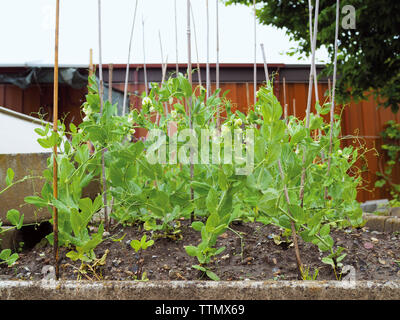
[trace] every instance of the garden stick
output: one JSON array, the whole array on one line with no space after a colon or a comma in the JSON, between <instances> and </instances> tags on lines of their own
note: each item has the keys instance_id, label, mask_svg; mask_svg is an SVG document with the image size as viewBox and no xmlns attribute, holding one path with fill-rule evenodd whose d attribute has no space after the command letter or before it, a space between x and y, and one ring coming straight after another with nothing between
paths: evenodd
<instances>
[{"instance_id":1,"label":"garden stick","mask_svg":"<svg viewBox=\"0 0 400 320\"><path fill-rule=\"evenodd\" d=\"M329 175L331 164L331 159L333 140L333 132L334 120L335 98L336 77L337 75L337 59L338 43L338 39L339 17L339 12L340 2L341 1L337 0L336 5L336 18L335 41L335 47L334 60L333 83L332 94L330 110L330 141L329 148L328 163L327 172ZM325 187L325 198L327 198L327 190ZM328 83L330 86L330 81Z\"/></svg>"},{"instance_id":2,"label":"garden stick","mask_svg":"<svg viewBox=\"0 0 400 320\"><path fill-rule=\"evenodd\" d=\"M58 127L58 61L59 27L59 0L56 0L56 14L55 37L55 51L54 74L54 81L53 104L53 130L57 135ZM58 236L58 210L54 205L53 210L53 248L55 271L56 279L59 280L59 259ZM55 199L59 198L58 197L58 186L57 182L58 178L57 173L57 143L53 148L53 194Z\"/></svg>"},{"instance_id":3,"label":"garden stick","mask_svg":"<svg viewBox=\"0 0 400 320\"><path fill-rule=\"evenodd\" d=\"M197 39L197 34L195 25L195 21L193 11L191 6L191 13L193 24L193 29L195 44L196 55L197 61L197 69L198 73L199 85L202 86L201 73L200 65L199 60L198 50Z\"/></svg>"},{"instance_id":4,"label":"garden stick","mask_svg":"<svg viewBox=\"0 0 400 320\"><path fill-rule=\"evenodd\" d=\"M123 104L122 115L125 115L126 107L127 96L128 86L129 69L130 65L129 64L131 52L131 48L133 35L134 27L136 18L136 14L138 1L136 0L136 1L133 20L130 37L128 52L128 57L127 62L125 79L124 92Z\"/></svg>"},{"instance_id":5,"label":"garden stick","mask_svg":"<svg viewBox=\"0 0 400 320\"><path fill-rule=\"evenodd\" d=\"M89 55L89 76L92 76L94 71L93 62L93 52L92 48L90 48Z\"/></svg>"},{"instance_id":6,"label":"garden stick","mask_svg":"<svg viewBox=\"0 0 400 320\"><path fill-rule=\"evenodd\" d=\"M299 248L298 246L297 235L294 222L291 220L292 241L294 245L295 251L296 260L299 271L300 278L302 276L303 270L302 272L303 268L301 261ZM278 159L278 165L282 181L286 180L285 179L280 159ZM290 200L286 184L284 186L284 191L286 200L289 206L290 204ZM265 57L265 55L263 55L264 64L264 68L267 65ZM287 109L286 107L285 114L285 123L286 121L287 113ZM286 95L284 90L284 97L286 102ZM283 78L284 82L285 85L285 78ZM265 70L265 71L267 75L267 71ZM289 214L291 215L290 212L289 210ZM286 103L285 106L287 106Z\"/></svg>"},{"instance_id":7,"label":"garden stick","mask_svg":"<svg viewBox=\"0 0 400 320\"><path fill-rule=\"evenodd\" d=\"M253 80L253 85L254 103L255 106L256 102L256 93L257 89L256 85L257 79L257 75L256 56L256 9L255 5L256 1L254 0L253 0L254 18L254 61Z\"/></svg>"},{"instance_id":8,"label":"garden stick","mask_svg":"<svg viewBox=\"0 0 400 320\"><path fill-rule=\"evenodd\" d=\"M145 47L145 34L144 19L142 15L142 25L143 45L143 58L144 76L145 88L146 96L148 95L148 91L147 74L146 62Z\"/></svg>"},{"instance_id":9,"label":"garden stick","mask_svg":"<svg viewBox=\"0 0 400 320\"><path fill-rule=\"evenodd\" d=\"M206 71L206 94L207 100L210 96L210 92L211 90L210 83L210 75L209 56L209 13L208 0L206 0L206 19L207 29L206 27L207 33L206 31L207 37L207 46L206 44L207 52Z\"/></svg>"},{"instance_id":10,"label":"garden stick","mask_svg":"<svg viewBox=\"0 0 400 320\"><path fill-rule=\"evenodd\" d=\"M312 21L312 13L313 7L311 3L311 0L308 1L309 7L309 24L310 42L310 46L313 42ZM318 87L318 83L315 63L312 71L313 73L314 86L315 94L315 100L317 101L319 100ZM311 85L310 83L309 85Z\"/></svg>"},{"instance_id":11,"label":"garden stick","mask_svg":"<svg viewBox=\"0 0 400 320\"><path fill-rule=\"evenodd\" d=\"M98 30L99 52L99 87L100 109L100 114L103 115L103 109L104 105L103 100L104 89L103 84L102 59L101 31L101 0L98 0ZM105 171L105 150L103 147L102 152L102 158L101 156L102 168L103 199L104 205L104 214L105 230L108 231L109 229L108 213L107 202L107 189Z\"/></svg>"},{"instance_id":12,"label":"garden stick","mask_svg":"<svg viewBox=\"0 0 400 320\"><path fill-rule=\"evenodd\" d=\"M330 104L332 102L331 87L331 81L329 77L328 79L328 96L329 100L328 100Z\"/></svg>"},{"instance_id":13,"label":"garden stick","mask_svg":"<svg viewBox=\"0 0 400 320\"><path fill-rule=\"evenodd\" d=\"M175 32L175 42L176 60L176 77L177 77L179 73L178 58L178 40L177 23L177 13L176 0L174 0L174 8Z\"/></svg>"},{"instance_id":14,"label":"garden stick","mask_svg":"<svg viewBox=\"0 0 400 320\"><path fill-rule=\"evenodd\" d=\"M311 102L312 84L312 79L315 62L315 52L317 33L318 16L319 6L319 0L316 0L316 6L315 11L314 24L313 41L311 45L312 54L312 58L310 72L309 86L307 103L306 116L306 128L309 129L310 113ZM303 207L304 192L304 188L306 169L304 166L305 160L305 155L306 151L304 147L303 152L303 165L301 177L300 192L300 199L301 207Z\"/></svg>"},{"instance_id":15,"label":"garden stick","mask_svg":"<svg viewBox=\"0 0 400 320\"><path fill-rule=\"evenodd\" d=\"M246 82L246 95L247 105L248 109L250 105L249 88L249 84L250 83Z\"/></svg>"},{"instance_id":16,"label":"garden stick","mask_svg":"<svg viewBox=\"0 0 400 320\"><path fill-rule=\"evenodd\" d=\"M112 105L112 90L113 74L113 64L109 64L109 84L108 82L109 87L108 98L109 101Z\"/></svg>"},{"instance_id":17,"label":"garden stick","mask_svg":"<svg viewBox=\"0 0 400 320\"><path fill-rule=\"evenodd\" d=\"M296 106L295 99L293 99L293 116L296 117Z\"/></svg>"},{"instance_id":18,"label":"garden stick","mask_svg":"<svg viewBox=\"0 0 400 320\"><path fill-rule=\"evenodd\" d=\"M269 78L268 68L267 66L265 52L264 48L264 44L262 43L260 43L261 51L262 51L262 55L264 63L264 68L266 81L268 84Z\"/></svg>"},{"instance_id":19,"label":"garden stick","mask_svg":"<svg viewBox=\"0 0 400 320\"><path fill-rule=\"evenodd\" d=\"M191 8L190 0L187 0L187 31L188 53L188 79L191 87L192 89L192 75L191 54L191 39L190 18L190 6ZM193 179L194 172L193 159L193 155L191 150L190 152L190 176L192 181ZM189 126L191 130L192 128L192 118L191 112L192 98L190 95L189 100L189 104L188 108L189 114ZM190 189L191 197L191 201L195 200L194 199L194 192L192 186ZM194 220L194 212L191 212L191 222L195 221ZM207 2L207 13L208 11L208 0Z\"/></svg>"},{"instance_id":20,"label":"garden stick","mask_svg":"<svg viewBox=\"0 0 400 320\"><path fill-rule=\"evenodd\" d=\"M161 83L165 82L164 81L164 61L163 52L161 36L160 29L158 33L159 37L160 50L161 58L161 62L162 78Z\"/></svg>"},{"instance_id":21,"label":"garden stick","mask_svg":"<svg viewBox=\"0 0 400 320\"><path fill-rule=\"evenodd\" d=\"M216 0L216 90L218 90L220 85L219 82L219 57L219 25L218 6L218 0ZM220 126L220 113L218 105L217 107L217 128L221 127Z\"/></svg>"},{"instance_id":22,"label":"garden stick","mask_svg":"<svg viewBox=\"0 0 400 320\"><path fill-rule=\"evenodd\" d=\"M288 106L286 102L286 86L285 77L283 77L283 87L284 103L284 116L285 122L287 122L288 110Z\"/></svg>"},{"instance_id":23,"label":"garden stick","mask_svg":"<svg viewBox=\"0 0 400 320\"><path fill-rule=\"evenodd\" d=\"M309 86L307 103L306 116L306 127L309 128L310 112L311 106L312 84L313 76L314 72L313 72L315 65L315 53L317 34L318 16L319 4L319 0L316 0L316 4L314 22L314 29L311 46L312 56L309 79Z\"/></svg>"}]
</instances>

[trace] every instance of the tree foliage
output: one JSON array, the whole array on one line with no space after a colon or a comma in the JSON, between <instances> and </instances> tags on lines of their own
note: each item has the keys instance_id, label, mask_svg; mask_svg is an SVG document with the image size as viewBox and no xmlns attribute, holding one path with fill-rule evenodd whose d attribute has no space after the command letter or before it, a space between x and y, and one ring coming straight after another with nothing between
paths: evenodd
<instances>
[{"instance_id":1,"label":"tree foliage","mask_svg":"<svg viewBox=\"0 0 400 320\"><path fill-rule=\"evenodd\" d=\"M356 24L355 29L344 29L340 24L339 35L338 72L337 92L339 102L347 102L351 96L356 100L367 98L366 92L372 92L379 101L385 107L391 107L393 112L397 112L400 104L400 1L384 0L379 1L371 0L340 0L341 11L345 5L352 5L356 11ZM309 56L310 50L309 17L308 0L299 0L295 1L285 0L275 1L257 0L256 3L262 3L262 7L257 6L257 18L263 24L285 29L291 40L298 41L299 45L294 52ZM333 74L334 41L336 0L320 0L318 28L317 47L326 46L332 61L323 72L328 75ZM240 4L253 5L253 0L225 0L225 5ZM347 16L347 12L343 12L340 17L340 21ZM315 1L311 2L315 7Z\"/></svg>"}]
</instances>

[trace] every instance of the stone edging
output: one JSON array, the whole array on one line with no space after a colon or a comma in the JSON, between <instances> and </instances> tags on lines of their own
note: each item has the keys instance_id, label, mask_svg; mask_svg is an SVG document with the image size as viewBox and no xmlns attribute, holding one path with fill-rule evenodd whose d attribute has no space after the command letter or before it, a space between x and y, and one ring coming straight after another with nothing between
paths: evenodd
<instances>
[{"instance_id":1,"label":"stone edging","mask_svg":"<svg viewBox=\"0 0 400 320\"><path fill-rule=\"evenodd\" d=\"M257 300L349 300L372 299L387 300L400 299L400 281L356 281L352 283L348 281L224 281L217 282L209 281L150 281L146 282L124 281L105 281L101 282L41 280L43 281L0 281L0 300L142 300Z\"/></svg>"},{"instance_id":2,"label":"stone edging","mask_svg":"<svg viewBox=\"0 0 400 320\"><path fill-rule=\"evenodd\" d=\"M393 232L397 231L400 232L400 208L391 208L388 215L378 215L370 213L364 213L363 218L366 222L365 226L369 228L369 229L373 231L386 232Z\"/></svg>"}]
</instances>

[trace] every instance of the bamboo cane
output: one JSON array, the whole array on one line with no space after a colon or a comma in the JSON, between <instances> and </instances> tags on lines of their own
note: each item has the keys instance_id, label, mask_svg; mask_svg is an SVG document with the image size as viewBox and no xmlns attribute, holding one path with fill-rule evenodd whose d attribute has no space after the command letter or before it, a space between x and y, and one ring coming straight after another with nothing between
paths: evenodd
<instances>
[{"instance_id":1,"label":"bamboo cane","mask_svg":"<svg viewBox=\"0 0 400 320\"><path fill-rule=\"evenodd\" d=\"M174 8L175 26L175 42L176 60L176 77L177 77L179 73L178 56L178 39L177 16L177 11L176 0L174 0Z\"/></svg>"},{"instance_id":2,"label":"bamboo cane","mask_svg":"<svg viewBox=\"0 0 400 320\"><path fill-rule=\"evenodd\" d=\"M187 31L188 53L188 79L191 87L192 89L192 75L191 54L191 39L190 18L190 9L191 5L190 0L187 0ZM192 128L192 98L190 95L189 100L189 104L188 108L189 114L189 126L191 130ZM190 175L192 181L194 174L193 156L191 150L190 155ZM191 194L191 201L195 200L194 199L194 192L192 186L190 190ZM195 221L194 220L194 212L191 212L191 222Z\"/></svg>"},{"instance_id":3,"label":"bamboo cane","mask_svg":"<svg viewBox=\"0 0 400 320\"><path fill-rule=\"evenodd\" d=\"M55 37L55 51L54 74L54 81L53 104L53 130L57 135L58 127L58 62L59 40L59 0L56 0L56 14ZM56 280L60 279L59 278L59 259L58 236L58 210L54 205L53 210L53 246L54 260ZM57 144L53 148L53 195L56 200L58 196L57 154Z\"/></svg>"},{"instance_id":4,"label":"bamboo cane","mask_svg":"<svg viewBox=\"0 0 400 320\"><path fill-rule=\"evenodd\" d=\"M109 80L108 87L109 85L108 98L109 101L112 105L112 90L113 74L113 64L109 64Z\"/></svg>"},{"instance_id":5,"label":"bamboo cane","mask_svg":"<svg viewBox=\"0 0 400 320\"><path fill-rule=\"evenodd\" d=\"M218 0L216 0L216 90L218 90L220 86L220 82L219 65L219 23L218 4ZM220 126L220 113L218 105L217 107L217 128L221 127Z\"/></svg>"},{"instance_id":6,"label":"bamboo cane","mask_svg":"<svg viewBox=\"0 0 400 320\"><path fill-rule=\"evenodd\" d=\"M128 57L127 62L125 79L124 90L123 106L122 111L122 115L125 115L126 107L127 96L128 86L129 70L130 64L129 66L131 52L131 48L133 35L134 27L136 18L136 14L138 1L136 0L136 1L133 20L130 37L128 52Z\"/></svg>"},{"instance_id":7,"label":"bamboo cane","mask_svg":"<svg viewBox=\"0 0 400 320\"><path fill-rule=\"evenodd\" d=\"M303 271L303 266L301 260L299 247L298 246L297 235L294 222L291 220L292 241L293 241L295 251L295 255L299 273L300 278L302 277ZM280 159L278 159L278 165L281 178L282 181L285 181L284 173L282 167ZM284 184L284 192L286 201L289 206L290 204L290 200L288 192L287 186L288 185ZM264 62L264 66L268 65L267 64L266 62L265 55L263 55ZM286 98L285 89L284 90L284 98L286 102ZM286 121L287 111L285 111L285 123ZM284 83L284 87L285 88L285 78L283 78ZM288 210L288 211L291 217L292 216L290 212L290 210ZM266 69L265 72L267 73Z\"/></svg>"},{"instance_id":8,"label":"bamboo cane","mask_svg":"<svg viewBox=\"0 0 400 320\"><path fill-rule=\"evenodd\" d=\"M335 98L336 79L337 73L337 63L338 41L338 36L339 20L339 16L340 0L337 0L336 5L336 17L335 38L335 42L334 47L335 45L334 62L333 81L332 96L330 112L330 138L329 149L328 162L327 173L329 174L331 166L331 158L333 142L333 132L334 120ZM327 190L325 187L325 198L327 198Z\"/></svg>"},{"instance_id":9,"label":"bamboo cane","mask_svg":"<svg viewBox=\"0 0 400 320\"><path fill-rule=\"evenodd\" d=\"M310 114L311 101L312 87L312 80L313 72L315 64L315 52L317 33L318 18L319 4L319 0L316 0L316 4L314 20L314 24L313 41L311 46L312 54L312 58L310 71L310 75L308 95L307 103L306 116L306 128L309 128ZM301 177L300 192L299 198L300 198L301 207L303 207L304 191L304 187L306 171L304 166L305 160L306 149L304 147L303 152L303 157L302 159L303 165Z\"/></svg>"},{"instance_id":10,"label":"bamboo cane","mask_svg":"<svg viewBox=\"0 0 400 320\"><path fill-rule=\"evenodd\" d=\"M99 86L100 108L100 113L102 116L104 105L103 100L104 90L103 81L102 58L101 32L101 0L98 0L98 30L99 52ZM107 188L105 172L105 149L103 148L101 153L102 171L103 196L104 210L104 216L105 230L108 231L109 227L108 215L107 196Z\"/></svg>"},{"instance_id":11,"label":"bamboo cane","mask_svg":"<svg viewBox=\"0 0 400 320\"><path fill-rule=\"evenodd\" d=\"M293 116L296 117L296 103L294 98L293 101Z\"/></svg>"},{"instance_id":12,"label":"bamboo cane","mask_svg":"<svg viewBox=\"0 0 400 320\"><path fill-rule=\"evenodd\" d=\"M254 57L253 84L254 106L256 104L256 100L257 84L257 75L256 56L256 8L255 6L256 2L257 1L253 0L254 19Z\"/></svg>"},{"instance_id":13,"label":"bamboo cane","mask_svg":"<svg viewBox=\"0 0 400 320\"><path fill-rule=\"evenodd\" d=\"M313 28L312 21L312 15L313 7L311 3L311 0L308 1L309 7L309 24L310 42L310 46L313 42L313 37L312 26ZM312 71L313 73L314 87L315 95L315 99L316 103L319 99L318 86L318 81L316 72L316 68L315 63Z\"/></svg>"},{"instance_id":14,"label":"bamboo cane","mask_svg":"<svg viewBox=\"0 0 400 320\"><path fill-rule=\"evenodd\" d=\"M209 13L208 0L206 0L206 20L207 28L206 26L207 33L206 31L207 37L207 46L206 44L207 52L206 71L206 97L209 98L210 96L211 91L210 76L209 54Z\"/></svg>"},{"instance_id":15,"label":"bamboo cane","mask_svg":"<svg viewBox=\"0 0 400 320\"><path fill-rule=\"evenodd\" d=\"M143 60L144 74L145 90L146 96L148 95L148 91L147 74L146 62L145 47L145 30L144 19L142 15L142 30L143 46L142 44L143 50Z\"/></svg>"},{"instance_id":16,"label":"bamboo cane","mask_svg":"<svg viewBox=\"0 0 400 320\"><path fill-rule=\"evenodd\" d=\"M197 34L196 29L194 16L192 6L191 7L191 14L193 25L193 29L195 44L196 55L197 63L197 69L198 73L199 85L202 86L201 74L201 70L199 60L198 50L197 39Z\"/></svg>"},{"instance_id":17,"label":"bamboo cane","mask_svg":"<svg viewBox=\"0 0 400 320\"><path fill-rule=\"evenodd\" d=\"M264 63L264 68L266 81L268 84L269 76L268 69L266 61L265 51L264 48L264 44L262 43L260 43L261 51L262 51L262 55Z\"/></svg>"},{"instance_id":18,"label":"bamboo cane","mask_svg":"<svg viewBox=\"0 0 400 320\"><path fill-rule=\"evenodd\" d=\"M284 117L285 121L287 121L288 111L288 106L286 102L286 84L285 77L283 77L283 87L284 103Z\"/></svg>"}]
</instances>

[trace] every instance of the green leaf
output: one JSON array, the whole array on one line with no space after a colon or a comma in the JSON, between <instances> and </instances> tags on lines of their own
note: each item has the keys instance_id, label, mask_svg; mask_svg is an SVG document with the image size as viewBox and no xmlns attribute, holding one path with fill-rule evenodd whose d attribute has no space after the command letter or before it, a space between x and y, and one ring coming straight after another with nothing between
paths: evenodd
<instances>
[{"instance_id":1,"label":"green leaf","mask_svg":"<svg viewBox=\"0 0 400 320\"><path fill-rule=\"evenodd\" d=\"M325 224L320 230L320 236L323 238L327 236L327 234L328 236L330 232L330 228L329 224Z\"/></svg>"},{"instance_id":2,"label":"green leaf","mask_svg":"<svg viewBox=\"0 0 400 320\"><path fill-rule=\"evenodd\" d=\"M197 256L198 251L199 251L197 247L193 246L185 246L185 249L188 255L191 256Z\"/></svg>"},{"instance_id":3,"label":"green leaf","mask_svg":"<svg viewBox=\"0 0 400 320\"><path fill-rule=\"evenodd\" d=\"M198 265L192 265L193 268L203 272L206 272L206 268L203 267Z\"/></svg>"},{"instance_id":4,"label":"green leaf","mask_svg":"<svg viewBox=\"0 0 400 320\"><path fill-rule=\"evenodd\" d=\"M220 281L220 278L213 272L209 270L207 270L206 273L209 278L215 281Z\"/></svg>"},{"instance_id":5,"label":"green leaf","mask_svg":"<svg viewBox=\"0 0 400 320\"><path fill-rule=\"evenodd\" d=\"M199 221L194 221L191 226L192 226L193 229L199 232L201 231L201 230L204 226L203 222Z\"/></svg>"},{"instance_id":6,"label":"green leaf","mask_svg":"<svg viewBox=\"0 0 400 320\"><path fill-rule=\"evenodd\" d=\"M10 168L7 169L6 181L6 185L9 186L12 184L14 177L14 171Z\"/></svg>"},{"instance_id":7,"label":"green leaf","mask_svg":"<svg viewBox=\"0 0 400 320\"><path fill-rule=\"evenodd\" d=\"M6 216L8 221L12 223L11 224L17 227L17 229L19 229L21 228L23 223L24 215L20 215L20 213L19 211L15 209L12 209L8 211Z\"/></svg>"},{"instance_id":8,"label":"green leaf","mask_svg":"<svg viewBox=\"0 0 400 320\"><path fill-rule=\"evenodd\" d=\"M206 206L208 210L211 214L213 214L217 212L218 200L217 194L214 188L210 188L208 195L206 199Z\"/></svg>"},{"instance_id":9,"label":"green leaf","mask_svg":"<svg viewBox=\"0 0 400 320\"><path fill-rule=\"evenodd\" d=\"M135 239L130 242L130 246L137 252L141 249L141 242L138 240Z\"/></svg>"}]
</instances>

